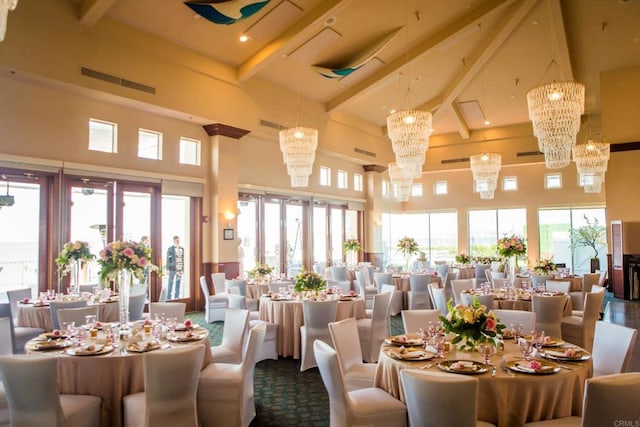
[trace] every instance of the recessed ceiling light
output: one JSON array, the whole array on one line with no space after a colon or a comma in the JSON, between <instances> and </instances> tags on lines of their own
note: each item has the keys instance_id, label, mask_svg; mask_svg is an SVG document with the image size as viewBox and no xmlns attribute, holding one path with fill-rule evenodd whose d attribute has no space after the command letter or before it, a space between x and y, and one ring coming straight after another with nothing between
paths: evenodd
<instances>
[{"instance_id":1,"label":"recessed ceiling light","mask_svg":"<svg viewBox=\"0 0 640 427\"><path fill-rule=\"evenodd\" d=\"M242 34L241 36L240 34L239 41L243 43L247 41L248 41L249 37L245 34Z\"/></svg>"},{"instance_id":2,"label":"recessed ceiling light","mask_svg":"<svg viewBox=\"0 0 640 427\"><path fill-rule=\"evenodd\" d=\"M397 113L396 112L396 110L394 109L392 109L388 112L391 114Z\"/></svg>"},{"instance_id":3,"label":"recessed ceiling light","mask_svg":"<svg viewBox=\"0 0 640 427\"><path fill-rule=\"evenodd\" d=\"M531 21L532 25L538 25L539 23L540 22L536 19L535 19Z\"/></svg>"},{"instance_id":4,"label":"recessed ceiling light","mask_svg":"<svg viewBox=\"0 0 640 427\"><path fill-rule=\"evenodd\" d=\"M418 75L416 76L414 76L411 81L412 83L416 83L420 81L422 78L422 76Z\"/></svg>"},{"instance_id":5,"label":"recessed ceiling light","mask_svg":"<svg viewBox=\"0 0 640 427\"><path fill-rule=\"evenodd\" d=\"M325 26L330 26L334 25L337 21L337 18L334 16L330 17L325 20Z\"/></svg>"},{"instance_id":6,"label":"recessed ceiling light","mask_svg":"<svg viewBox=\"0 0 640 427\"><path fill-rule=\"evenodd\" d=\"M484 123L487 127L489 125L492 123L488 120L485 120Z\"/></svg>"},{"instance_id":7,"label":"recessed ceiling light","mask_svg":"<svg viewBox=\"0 0 640 427\"><path fill-rule=\"evenodd\" d=\"M202 16L199 14L194 14L193 17L193 19L197 19L195 20L201 19Z\"/></svg>"}]
</instances>

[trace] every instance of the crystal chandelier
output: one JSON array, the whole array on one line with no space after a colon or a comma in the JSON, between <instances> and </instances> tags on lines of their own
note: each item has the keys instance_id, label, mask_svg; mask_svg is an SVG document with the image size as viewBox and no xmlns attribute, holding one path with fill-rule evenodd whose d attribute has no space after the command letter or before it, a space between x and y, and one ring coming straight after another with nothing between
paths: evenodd
<instances>
[{"instance_id":1,"label":"crystal chandelier","mask_svg":"<svg viewBox=\"0 0 640 427\"><path fill-rule=\"evenodd\" d=\"M0 0L0 41L3 41L6 33L8 12L13 10L17 7L18 0Z\"/></svg>"},{"instance_id":2,"label":"crystal chandelier","mask_svg":"<svg viewBox=\"0 0 640 427\"><path fill-rule=\"evenodd\" d=\"M396 163L414 168L421 168L425 160L425 154L428 149L429 139L432 126L432 115L430 112L413 109L406 109L390 114L387 118L387 127L388 135L392 143L392 147L396 157Z\"/></svg>"},{"instance_id":3,"label":"crystal chandelier","mask_svg":"<svg viewBox=\"0 0 640 427\"><path fill-rule=\"evenodd\" d=\"M388 166L388 172L391 184L395 187L396 197L397 200L403 202L408 201L411 191L414 171L410 168L394 163L390 163Z\"/></svg>"},{"instance_id":4,"label":"crystal chandelier","mask_svg":"<svg viewBox=\"0 0 640 427\"><path fill-rule=\"evenodd\" d=\"M573 149L573 157L576 164L577 171L580 176L586 193L599 193L601 190L601 185L604 180L605 173L607 169L610 156L610 144L603 142L595 142L589 139L586 144L576 145Z\"/></svg>"},{"instance_id":5,"label":"crystal chandelier","mask_svg":"<svg viewBox=\"0 0 640 427\"><path fill-rule=\"evenodd\" d=\"M290 176L292 187L304 187L308 186L308 179L312 172L318 141L318 131L315 129L296 126L298 127L281 130L279 134L280 148L283 154L283 158L284 162L287 166L287 171Z\"/></svg>"},{"instance_id":6,"label":"crystal chandelier","mask_svg":"<svg viewBox=\"0 0 640 427\"><path fill-rule=\"evenodd\" d=\"M576 136L580 128L580 117L584 112L585 89L583 85L572 81L566 82L554 82L538 86L530 90L527 94L529 117L533 125L533 133L538 139L540 151L544 153L546 167L552 169L566 167L571 161L571 151L576 142Z\"/></svg>"},{"instance_id":7,"label":"crystal chandelier","mask_svg":"<svg viewBox=\"0 0 640 427\"><path fill-rule=\"evenodd\" d=\"M497 180L499 172L501 168L501 155L497 153L484 153L471 156L470 158L470 162L473 178L476 188L479 190L481 199L492 199L494 196L494 192L497 186Z\"/></svg>"}]
</instances>

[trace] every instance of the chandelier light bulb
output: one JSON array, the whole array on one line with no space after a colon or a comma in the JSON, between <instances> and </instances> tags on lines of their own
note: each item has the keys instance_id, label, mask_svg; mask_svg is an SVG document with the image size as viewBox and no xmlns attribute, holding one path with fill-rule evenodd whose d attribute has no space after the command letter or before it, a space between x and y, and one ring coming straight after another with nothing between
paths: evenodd
<instances>
[{"instance_id":1,"label":"chandelier light bulb","mask_svg":"<svg viewBox=\"0 0 640 427\"><path fill-rule=\"evenodd\" d=\"M561 92L557 91L554 91L548 94L548 99L551 101L557 101L563 98L563 94Z\"/></svg>"},{"instance_id":2,"label":"chandelier light bulb","mask_svg":"<svg viewBox=\"0 0 640 427\"><path fill-rule=\"evenodd\" d=\"M409 115L405 117L403 121L404 123L409 125L414 123L416 119L415 116L411 115Z\"/></svg>"},{"instance_id":3,"label":"chandelier light bulb","mask_svg":"<svg viewBox=\"0 0 640 427\"><path fill-rule=\"evenodd\" d=\"M303 132L298 130L294 134L294 138L297 139L302 139L304 135Z\"/></svg>"}]
</instances>

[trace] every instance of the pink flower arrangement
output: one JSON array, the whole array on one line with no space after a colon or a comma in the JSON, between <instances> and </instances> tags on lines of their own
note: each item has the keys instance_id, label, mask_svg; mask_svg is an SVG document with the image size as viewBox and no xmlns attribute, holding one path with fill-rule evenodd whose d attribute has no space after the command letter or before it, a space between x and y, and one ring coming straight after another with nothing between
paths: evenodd
<instances>
[{"instance_id":1,"label":"pink flower arrangement","mask_svg":"<svg viewBox=\"0 0 640 427\"><path fill-rule=\"evenodd\" d=\"M525 239L521 236L514 234L510 236L505 236L497 241L497 248L499 255L503 256L508 258L514 256L520 256L526 254L526 244Z\"/></svg>"},{"instance_id":2,"label":"pink flower arrangement","mask_svg":"<svg viewBox=\"0 0 640 427\"><path fill-rule=\"evenodd\" d=\"M474 295L471 305L467 306L459 304L454 306L452 300L449 300L447 304L448 312L446 316L440 316L443 328L446 333L455 333L456 335L452 341L452 344L462 343L461 348L463 350L468 349L472 350L478 345L484 343L489 343L495 346L498 344L497 335L501 334L505 326L499 322L495 314L484 305L481 305L476 295Z\"/></svg>"},{"instance_id":3,"label":"pink flower arrangement","mask_svg":"<svg viewBox=\"0 0 640 427\"><path fill-rule=\"evenodd\" d=\"M100 277L103 280L113 278L118 270L128 270L139 279L143 279L145 270L154 271L158 268L150 262L151 250L147 245L133 241L123 241L117 240L110 243L100 252L98 262L101 266Z\"/></svg>"}]
</instances>

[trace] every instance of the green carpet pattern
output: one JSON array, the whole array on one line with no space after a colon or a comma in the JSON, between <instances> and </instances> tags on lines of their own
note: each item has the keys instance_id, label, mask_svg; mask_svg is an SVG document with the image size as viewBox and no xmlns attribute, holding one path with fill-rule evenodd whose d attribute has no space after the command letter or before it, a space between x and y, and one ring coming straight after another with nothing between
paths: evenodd
<instances>
[{"instance_id":1,"label":"green carpet pattern","mask_svg":"<svg viewBox=\"0 0 640 427\"><path fill-rule=\"evenodd\" d=\"M300 361L288 357L277 360L266 360L256 364L254 383L256 411L256 416L250 427L329 426L329 402L327 393L318 370L313 368L300 373ZM217 345L221 342L223 327L223 322L206 323L202 312L196 312L186 315L194 322L209 329L211 345ZM394 335L403 333L401 315L391 317L391 328Z\"/></svg>"}]
</instances>

